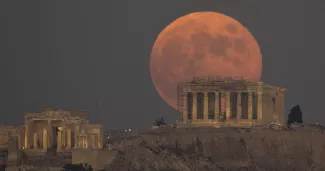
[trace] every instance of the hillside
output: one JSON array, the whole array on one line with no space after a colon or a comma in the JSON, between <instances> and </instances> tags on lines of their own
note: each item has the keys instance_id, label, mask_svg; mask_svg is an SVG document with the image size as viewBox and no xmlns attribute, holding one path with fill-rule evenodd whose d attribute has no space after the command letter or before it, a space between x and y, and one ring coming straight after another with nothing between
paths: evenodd
<instances>
[{"instance_id":1,"label":"hillside","mask_svg":"<svg viewBox=\"0 0 325 171\"><path fill-rule=\"evenodd\" d=\"M206 171L211 170L215 171L236 170L256 170L260 171L267 170L325 170L321 164L325 164L325 136L320 126L308 126L301 127L295 127L294 129L278 131L263 127L247 129L229 128L215 128L161 129L142 134L138 137L130 140L125 140L119 148L111 149L117 151L117 155L111 164L106 167L106 170L119 170L172 171L180 170L183 171Z\"/></svg>"}]
</instances>

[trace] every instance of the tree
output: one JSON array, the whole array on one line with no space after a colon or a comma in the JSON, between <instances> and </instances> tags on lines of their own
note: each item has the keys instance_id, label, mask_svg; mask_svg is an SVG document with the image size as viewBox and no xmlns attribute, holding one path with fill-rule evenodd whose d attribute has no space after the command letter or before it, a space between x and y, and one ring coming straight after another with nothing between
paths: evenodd
<instances>
[{"instance_id":1,"label":"tree","mask_svg":"<svg viewBox=\"0 0 325 171\"><path fill-rule=\"evenodd\" d=\"M154 123L152 124L155 126L160 126L167 125L167 124L164 118L159 118L161 119L156 119Z\"/></svg>"},{"instance_id":2,"label":"tree","mask_svg":"<svg viewBox=\"0 0 325 171\"><path fill-rule=\"evenodd\" d=\"M86 163L81 163L82 167L83 165L83 170L86 171L93 171L93 168L90 164Z\"/></svg>"},{"instance_id":3,"label":"tree","mask_svg":"<svg viewBox=\"0 0 325 171\"><path fill-rule=\"evenodd\" d=\"M299 105L295 105L290 111L290 112L288 116L287 124L290 126L293 123L299 123L299 124L303 123L302 116L302 111Z\"/></svg>"},{"instance_id":4,"label":"tree","mask_svg":"<svg viewBox=\"0 0 325 171\"><path fill-rule=\"evenodd\" d=\"M90 164L86 163L80 163L78 164L66 164L63 168L65 169L63 170L72 171L92 171L94 170L92 166Z\"/></svg>"}]
</instances>

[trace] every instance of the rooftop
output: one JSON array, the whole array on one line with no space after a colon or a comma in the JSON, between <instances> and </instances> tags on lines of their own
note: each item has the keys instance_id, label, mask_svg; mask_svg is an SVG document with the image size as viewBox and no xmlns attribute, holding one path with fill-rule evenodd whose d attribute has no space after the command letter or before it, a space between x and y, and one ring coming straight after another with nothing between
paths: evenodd
<instances>
[{"instance_id":1,"label":"rooftop","mask_svg":"<svg viewBox=\"0 0 325 171\"><path fill-rule=\"evenodd\" d=\"M242 79L244 78L242 77L223 77L217 76L215 77L193 77L193 78L189 80L179 84L178 86L184 86L203 85L201 84L208 85L244 85L242 84L249 85L261 85L268 88L281 90L284 91L287 89L283 88L277 86L265 84L265 83L261 81L257 82L250 81Z\"/></svg>"}]
</instances>

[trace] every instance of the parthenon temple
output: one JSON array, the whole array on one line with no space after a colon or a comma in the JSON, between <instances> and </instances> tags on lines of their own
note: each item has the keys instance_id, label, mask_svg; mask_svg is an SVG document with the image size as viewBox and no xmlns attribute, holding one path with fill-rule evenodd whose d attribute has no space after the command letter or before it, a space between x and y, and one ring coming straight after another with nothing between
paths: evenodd
<instances>
[{"instance_id":1,"label":"parthenon temple","mask_svg":"<svg viewBox=\"0 0 325 171\"><path fill-rule=\"evenodd\" d=\"M267 123L274 122L282 124L284 123L284 94L286 89L265 84L262 82L252 82L244 80L240 78L208 77L198 77L178 85L178 110L181 114L181 120L180 124L184 126L236 126L241 127L257 125L261 125Z\"/></svg>"},{"instance_id":2,"label":"parthenon temple","mask_svg":"<svg viewBox=\"0 0 325 171\"><path fill-rule=\"evenodd\" d=\"M86 111L63 111L61 110L55 111L49 108L44 111L40 113L24 113L25 120L25 124L21 126L11 128L9 132L10 132L10 136L17 136L19 149L30 150L47 151L48 148L55 148L59 151L75 148L89 148L98 149L102 148L103 142L103 126L99 124L89 124Z\"/></svg>"}]
</instances>

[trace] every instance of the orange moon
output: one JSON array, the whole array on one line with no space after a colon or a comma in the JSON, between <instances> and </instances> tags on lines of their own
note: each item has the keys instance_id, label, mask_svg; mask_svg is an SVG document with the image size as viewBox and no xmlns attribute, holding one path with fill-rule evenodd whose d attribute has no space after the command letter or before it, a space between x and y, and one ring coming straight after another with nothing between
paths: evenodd
<instances>
[{"instance_id":1,"label":"orange moon","mask_svg":"<svg viewBox=\"0 0 325 171\"><path fill-rule=\"evenodd\" d=\"M252 35L241 23L230 17L216 12L196 12L180 17L171 23L160 33L153 46L150 58L150 72L153 83L160 96L173 108L177 109L177 85L181 82L192 79L195 76L210 76L233 77L241 77L246 80L251 81L260 81L262 73L262 56L257 42Z\"/></svg>"}]
</instances>

